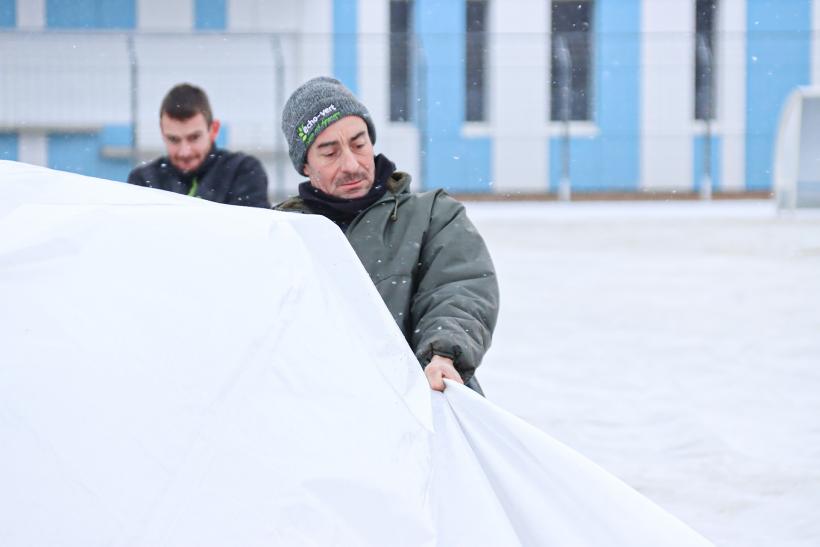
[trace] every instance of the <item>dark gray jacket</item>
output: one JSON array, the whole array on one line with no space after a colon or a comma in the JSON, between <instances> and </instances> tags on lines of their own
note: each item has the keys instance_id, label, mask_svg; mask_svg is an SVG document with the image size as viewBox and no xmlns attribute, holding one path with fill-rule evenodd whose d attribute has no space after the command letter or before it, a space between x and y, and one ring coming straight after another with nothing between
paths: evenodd
<instances>
[{"instance_id":1,"label":"dark gray jacket","mask_svg":"<svg viewBox=\"0 0 820 547\"><path fill-rule=\"evenodd\" d=\"M409 193L410 175L395 171L388 181L385 195L353 220L345 232L348 239L423 367L436 354L452 358L465 383L471 379L490 345L497 317L499 298L497 280L491 258L482 238L466 215L464 207L441 190L419 193ZM276 210L312 213L301 198L295 197L275 206Z\"/></svg>"},{"instance_id":2,"label":"dark gray jacket","mask_svg":"<svg viewBox=\"0 0 820 547\"><path fill-rule=\"evenodd\" d=\"M171 164L168 157L162 157L133 169L129 175L127 183L165 190L188 195L196 179L195 196L219 203L258 207L270 207L267 194L268 186L267 176L260 161L252 156L213 147L205 161L195 172L183 173Z\"/></svg>"}]
</instances>

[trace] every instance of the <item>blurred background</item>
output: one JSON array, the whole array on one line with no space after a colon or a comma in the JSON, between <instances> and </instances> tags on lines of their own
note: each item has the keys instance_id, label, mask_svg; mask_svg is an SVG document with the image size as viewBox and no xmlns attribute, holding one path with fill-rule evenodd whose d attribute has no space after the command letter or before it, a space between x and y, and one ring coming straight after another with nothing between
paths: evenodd
<instances>
[{"instance_id":1,"label":"blurred background","mask_svg":"<svg viewBox=\"0 0 820 547\"><path fill-rule=\"evenodd\" d=\"M444 187L452 192L494 195L558 195L563 180L575 196L619 193L697 195L706 183L715 195L767 197L773 189L773 151L779 115L794 88L815 83L820 76L820 14L812 0L305 0L0 0L0 157L122 181L135 164L163 153L158 126L158 106L169 87L186 80L208 91L216 117L224 121L220 145L258 155L267 168L274 198L293 192L300 179L286 160L286 147L278 129L281 108L289 93L305 80L320 74L334 75L361 97L376 119L378 149L415 177L417 188Z\"/></svg>"}]
</instances>

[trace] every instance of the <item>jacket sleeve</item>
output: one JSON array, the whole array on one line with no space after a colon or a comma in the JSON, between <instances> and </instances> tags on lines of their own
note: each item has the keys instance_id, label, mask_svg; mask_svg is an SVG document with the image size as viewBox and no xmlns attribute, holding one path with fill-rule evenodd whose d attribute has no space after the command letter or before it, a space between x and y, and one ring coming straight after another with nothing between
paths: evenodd
<instances>
[{"instance_id":1,"label":"jacket sleeve","mask_svg":"<svg viewBox=\"0 0 820 547\"><path fill-rule=\"evenodd\" d=\"M267 208L271 207L268 197L268 181L266 173L260 161L254 157L245 155L237 170L231 187L229 204L258 207Z\"/></svg>"},{"instance_id":2,"label":"jacket sleeve","mask_svg":"<svg viewBox=\"0 0 820 547\"><path fill-rule=\"evenodd\" d=\"M412 336L413 349L424 367L435 354L452 358L456 368L466 383L471 378L490 345L497 318L499 299L497 279L490 255L482 238L467 216L463 205L440 191L435 199L428 228L422 243L418 286L413 298L411 312L414 328Z\"/></svg>"}]
</instances>

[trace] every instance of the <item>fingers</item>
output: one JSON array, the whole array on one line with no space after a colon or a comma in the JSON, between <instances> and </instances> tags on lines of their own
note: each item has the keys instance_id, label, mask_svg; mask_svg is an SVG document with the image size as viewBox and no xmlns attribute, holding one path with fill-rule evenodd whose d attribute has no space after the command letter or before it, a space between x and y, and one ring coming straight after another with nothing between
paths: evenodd
<instances>
[{"instance_id":1,"label":"fingers","mask_svg":"<svg viewBox=\"0 0 820 547\"><path fill-rule=\"evenodd\" d=\"M442 391L446 388L443 380L444 376L439 367L431 366L427 366L424 371L431 388L432 389L438 391Z\"/></svg>"},{"instance_id":2,"label":"fingers","mask_svg":"<svg viewBox=\"0 0 820 547\"><path fill-rule=\"evenodd\" d=\"M446 378L450 380L456 381L457 383L464 384L463 380L460 375L454 367L449 369L445 369L442 374L443 378ZM442 382L443 384L443 379Z\"/></svg>"},{"instance_id":3,"label":"fingers","mask_svg":"<svg viewBox=\"0 0 820 547\"><path fill-rule=\"evenodd\" d=\"M438 359L434 358L424 370L425 374L432 389L438 391L443 391L445 387L444 378L463 384L464 382L450 360L445 358Z\"/></svg>"}]
</instances>

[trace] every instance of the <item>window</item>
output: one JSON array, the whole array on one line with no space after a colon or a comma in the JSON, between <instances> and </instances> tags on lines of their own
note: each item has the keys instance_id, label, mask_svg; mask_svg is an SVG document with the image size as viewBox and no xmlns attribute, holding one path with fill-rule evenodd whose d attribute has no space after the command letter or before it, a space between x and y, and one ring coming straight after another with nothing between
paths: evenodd
<instances>
[{"instance_id":1,"label":"window","mask_svg":"<svg viewBox=\"0 0 820 547\"><path fill-rule=\"evenodd\" d=\"M390 120L400 122L409 121L411 116L410 107L411 103L412 63L412 19L413 4L412 0L391 0L389 13L390 23Z\"/></svg>"},{"instance_id":2,"label":"window","mask_svg":"<svg viewBox=\"0 0 820 547\"><path fill-rule=\"evenodd\" d=\"M591 32L593 8L593 0L553 0L551 4L551 51L552 55L550 73L551 90L550 97L550 120L562 120L564 115L564 107L568 107L568 120L590 120L592 111L591 75L592 69L592 37Z\"/></svg>"},{"instance_id":3,"label":"window","mask_svg":"<svg viewBox=\"0 0 820 547\"><path fill-rule=\"evenodd\" d=\"M465 117L466 121L477 122L487 120L485 111L487 24L487 0L466 0L466 47L465 78L466 92Z\"/></svg>"},{"instance_id":4,"label":"window","mask_svg":"<svg viewBox=\"0 0 820 547\"><path fill-rule=\"evenodd\" d=\"M695 120L711 120L715 118L715 62L716 58L714 54L716 14L717 10L717 0L696 0L695 39Z\"/></svg>"}]
</instances>

